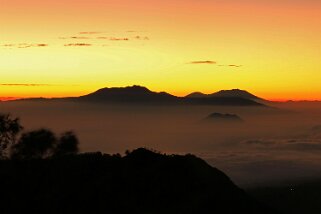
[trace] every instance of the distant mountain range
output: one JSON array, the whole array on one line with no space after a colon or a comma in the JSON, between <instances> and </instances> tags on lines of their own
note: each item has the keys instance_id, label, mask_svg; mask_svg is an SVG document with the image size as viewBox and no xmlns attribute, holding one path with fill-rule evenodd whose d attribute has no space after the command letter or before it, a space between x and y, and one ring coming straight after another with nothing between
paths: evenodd
<instances>
[{"instance_id":1,"label":"distant mountain range","mask_svg":"<svg viewBox=\"0 0 321 214\"><path fill-rule=\"evenodd\" d=\"M245 91L238 90L224 91L209 95L202 94L202 96L195 96L178 97L165 92L155 92L151 91L145 87L135 85L127 87L119 88L102 88L97 91L84 96L79 97L74 99L83 101L100 102L134 103L164 104L181 104L204 105L226 105L249 106L262 106L263 104L259 103L259 98Z\"/></svg>"},{"instance_id":2,"label":"distant mountain range","mask_svg":"<svg viewBox=\"0 0 321 214\"><path fill-rule=\"evenodd\" d=\"M145 87L135 85L133 86L123 87L103 88L96 91L92 93L82 96L78 97L60 98L50 99L51 100L63 100L81 102L109 103L128 104L174 105L213 105L236 106L266 106L262 103L259 102L264 100L253 95L248 92L237 89L221 91L209 95L198 92L193 93L184 97L178 97L165 92L154 92ZM48 100L41 98L37 98L33 99L23 99L26 100L32 100L36 101L43 100Z\"/></svg>"}]
</instances>

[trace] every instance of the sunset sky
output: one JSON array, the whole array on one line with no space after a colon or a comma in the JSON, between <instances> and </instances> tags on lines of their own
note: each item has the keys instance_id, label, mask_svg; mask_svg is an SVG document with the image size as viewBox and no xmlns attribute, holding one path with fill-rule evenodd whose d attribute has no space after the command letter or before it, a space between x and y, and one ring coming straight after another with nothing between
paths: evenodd
<instances>
[{"instance_id":1,"label":"sunset sky","mask_svg":"<svg viewBox=\"0 0 321 214\"><path fill-rule=\"evenodd\" d=\"M251 92L261 97L274 100L301 99L321 100L321 0L134 0L0 0L0 97L52 97L77 96L89 93L103 87L142 85L154 91L164 91L181 96L194 91L209 93L224 89L240 88Z\"/></svg>"}]
</instances>

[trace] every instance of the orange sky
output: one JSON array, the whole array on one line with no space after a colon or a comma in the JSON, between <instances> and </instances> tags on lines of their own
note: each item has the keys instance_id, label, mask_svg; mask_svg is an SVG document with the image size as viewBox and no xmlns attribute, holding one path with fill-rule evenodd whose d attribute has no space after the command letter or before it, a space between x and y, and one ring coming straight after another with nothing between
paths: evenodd
<instances>
[{"instance_id":1,"label":"orange sky","mask_svg":"<svg viewBox=\"0 0 321 214\"><path fill-rule=\"evenodd\" d=\"M86 0L0 0L0 24L1 28L0 39L0 97L54 97L83 95L102 87L123 86L137 84L146 86L152 90L169 92L176 95L185 95L193 91L208 93L223 89L239 88L247 90L261 97L280 100L293 99L321 99L321 52L321 2L317 0L167 0L160 1L152 0L135 1L131 0Z\"/></svg>"}]
</instances>

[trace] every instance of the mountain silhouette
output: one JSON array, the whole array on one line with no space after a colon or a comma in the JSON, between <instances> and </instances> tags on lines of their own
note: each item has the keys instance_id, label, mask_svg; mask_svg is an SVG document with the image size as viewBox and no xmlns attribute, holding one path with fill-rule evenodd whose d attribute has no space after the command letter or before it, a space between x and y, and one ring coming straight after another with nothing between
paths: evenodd
<instances>
[{"instance_id":1,"label":"mountain silhouette","mask_svg":"<svg viewBox=\"0 0 321 214\"><path fill-rule=\"evenodd\" d=\"M59 157L59 158L27 160L22 161L14 160L1 160L0 182L1 188L0 201L1 213L34 213L53 214L58 213L62 214L79 213L111 213L118 214L122 213L179 214L192 214L200 213L204 214L221 213L232 214L236 213L259 214L275 213L266 206L258 202L238 187L221 171L212 167L202 160L192 155L164 155L141 148L127 153L126 156L92 153Z\"/></svg>"},{"instance_id":2,"label":"mountain silhouette","mask_svg":"<svg viewBox=\"0 0 321 214\"><path fill-rule=\"evenodd\" d=\"M206 117L206 121L218 123L237 123L244 122L238 115L232 114L227 114L217 113L215 112Z\"/></svg>"},{"instance_id":3,"label":"mountain silhouette","mask_svg":"<svg viewBox=\"0 0 321 214\"><path fill-rule=\"evenodd\" d=\"M253 99L254 95L249 98L244 97L240 96L223 96L219 94L213 95L204 95L200 92L190 96L182 97L178 97L165 92L154 92L143 86L134 85L134 86L121 87L103 88L96 91L92 93L82 96L78 97L56 98L49 99L43 98L36 98L16 100L17 101L64 101L85 102L104 103L127 104L135 104L168 105L212 105L235 106L265 106L264 104L257 102Z\"/></svg>"},{"instance_id":4,"label":"mountain silhouette","mask_svg":"<svg viewBox=\"0 0 321 214\"><path fill-rule=\"evenodd\" d=\"M189 94L186 96L184 97L189 98L201 98L208 97L208 95L201 92L194 92L190 94Z\"/></svg>"},{"instance_id":5,"label":"mountain silhouette","mask_svg":"<svg viewBox=\"0 0 321 214\"><path fill-rule=\"evenodd\" d=\"M151 91L145 87L135 85L133 86L124 87L104 88L100 89L95 92L80 97L76 99L84 101L108 102L135 102L139 103L143 102L148 103L174 103L178 98L165 92L159 92L159 93Z\"/></svg>"},{"instance_id":6,"label":"mountain silhouette","mask_svg":"<svg viewBox=\"0 0 321 214\"><path fill-rule=\"evenodd\" d=\"M206 94L199 92L195 92L190 94L185 97L190 98L197 98L214 97L234 97L253 100L256 101L264 100L244 90L237 89L233 89L231 90L223 90L210 94Z\"/></svg>"},{"instance_id":7,"label":"mountain silhouette","mask_svg":"<svg viewBox=\"0 0 321 214\"><path fill-rule=\"evenodd\" d=\"M151 91L145 87L135 85L133 86L124 87L116 88L102 88L95 92L75 99L79 101L109 102L118 103L138 103L161 104L181 104L204 105L224 105L259 106L263 105L250 99L234 96L227 97L219 96L209 96L192 98L190 97L177 97L165 92L155 92Z\"/></svg>"},{"instance_id":8,"label":"mountain silhouette","mask_svg":"<svg viewBox=\"0 0 321 214\"><path fill-rule=\"evenodd\" d=\"M255 106L260 107L267 106L253 100L239 97L213 97L207 96L205 97L194 98L186 97L185 96L184 101L186 104L201 105L211 105L230 106Z\"/></svg>"}]
</instances>

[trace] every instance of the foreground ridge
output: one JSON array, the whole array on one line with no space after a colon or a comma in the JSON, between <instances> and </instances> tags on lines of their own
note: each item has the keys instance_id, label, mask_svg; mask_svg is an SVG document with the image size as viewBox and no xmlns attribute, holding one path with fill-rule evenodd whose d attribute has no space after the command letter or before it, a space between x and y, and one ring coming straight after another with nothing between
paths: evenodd
<instances>
[{"instance_id":1,"label":"foreground ridge","mask_svg":"<svg viewBox=\"0 0 321 214\"><path fill-rule=\"evenodd\" d=\"M23 161L14 161L6 160L0 161L0 181L3 186L0 198L0 205L3 213L24 213L29 212L42 213L167 213L272 213L270 209L257 202L236 186L232 182L224 173L210 166L202 160L192 155L165 155L141 148L130 152L126 156L102 154L101 152L66 156L58 158Z\"/></svg>"}]
</instances>

